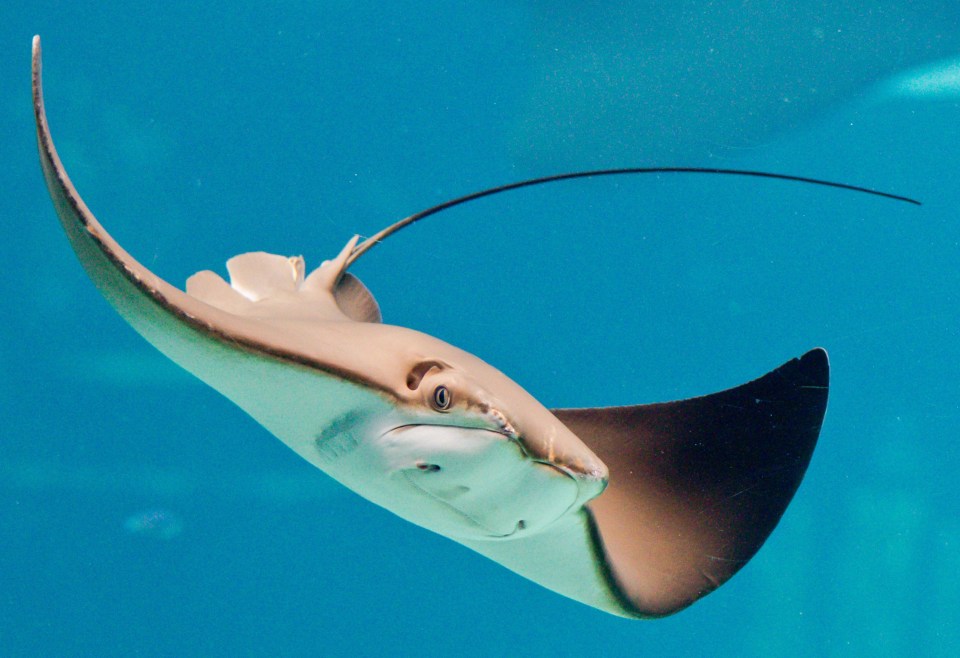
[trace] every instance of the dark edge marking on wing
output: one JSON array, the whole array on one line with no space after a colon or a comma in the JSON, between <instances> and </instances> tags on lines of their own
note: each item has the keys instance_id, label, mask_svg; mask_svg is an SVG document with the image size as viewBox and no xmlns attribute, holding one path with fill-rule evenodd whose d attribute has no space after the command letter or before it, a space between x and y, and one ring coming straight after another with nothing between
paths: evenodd
<instances>
[{"instance_id":1,"label":"dark edge marking on wing","mask_svg":"<svg viewBox=\"0 0 960 658\"><path fill-rule=\"evenodd\" d=\"M65 170L55 148L45 113L42 84L42 68L40 38L35 35L32 46L32 93L38 143L42 168L52 199L71 242L83 239L83 234L95 244L98 250L118 272L160 308L198 332L217 341L252 354L270 357L316 370L370 387L393 398L394 394L387 388L352 371L340 370L300 354L222 330L210 322L190 314L168 299L164 293L143 281L142 274L147 273L179 293L186 295L161 279L128 255L131 262L127 263L105 240L100 234L112 239L85 205ZM71 217L64 217L57 202L58 198L69 205ZM79 258L90 274L91 264ZM143 272L136 271L134 267L142 268ZM219 311L210 307L214 315Z\"/></svg>"}]
</instances>

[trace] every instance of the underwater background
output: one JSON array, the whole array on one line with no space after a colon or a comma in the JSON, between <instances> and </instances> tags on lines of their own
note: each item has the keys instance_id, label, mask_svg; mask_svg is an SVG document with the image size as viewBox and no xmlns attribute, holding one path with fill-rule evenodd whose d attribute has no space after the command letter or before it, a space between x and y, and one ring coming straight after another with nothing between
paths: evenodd
<instances>
[{"instance_id":1,"label":"underwater background","mask_svg":"<svg viewBox=\"0 0 960 658\"><path fill-rule=\"evenodd\" d=\"M960 644L960 330L960 181L960 10L954 2L561 2L66 2L9 0L0 9L0 259L0 655L781 656L954 656ZM62 159L88 205L127 250L173 284L247 250L304 255L310 268L335 255L354 233L367 235L419 209L484 187L564 171L623 166L696 166L758 169L840 181L919 198L923 207L799 183L694 175L580 180L498 195L435 216L388 239L353 268L377 297L386 321L424 331L481 356L551 407L629 404L692 397L743 383L818 345L831 353L830 403L817 451L796 498L764 548L730 583L678 615L654 622L625 621L558 596L442 537L424 531L362 500L301 460L237 408L163 358L119 318L84 275L58 225L39 171L30 101L30 38L43 36L47 111Z\"/></svg>"}]
</instances>

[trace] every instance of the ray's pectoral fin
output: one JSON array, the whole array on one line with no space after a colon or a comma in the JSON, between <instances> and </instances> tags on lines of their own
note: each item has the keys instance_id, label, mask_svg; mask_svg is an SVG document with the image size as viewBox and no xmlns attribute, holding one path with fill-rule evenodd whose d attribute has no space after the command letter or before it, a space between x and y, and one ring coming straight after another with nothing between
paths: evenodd
<instances>
[{"instance_id":1,"label":"ray's pectoral fin","mask_svg":"<svg viewBox=\"0 0 960 658\"><path fill-rule=\"evenodd\" d=\"M588 505L598 530L595 549L606 565L612 587L629 615L649 617L663 616L684 608L728 580L758 551L781 517L799 485L814 450L826 407L828 388L828 359L823 349L816 349L745 385L708 396L667 403L614 408L554 410L555 414L610 467L609 488Z\"/></svg>"},{"instance_id":2,"label":"ray's pectoral fin","mask_svg":"<svg viewBox=\"0 0 960 658\"><path fill-rule=\"evenodd\" d=\"M159 277L125 251L97 220L71 182L54 145L43 101L41 48L39 37L34 37L32 55L32 91L40 161L47 187L62 225L80 262L100 291L133 328L168 357L234 401L263 424L281 416L271 412L272 401L259 389L265 372L286 369L284 375L293 376L290 364L307 369L321 386L343 384L343 390L356 395L361 389L372 394L364 399L379 406L387 389L362 378L345 350L332 350L310 332L319 322L381 322L377 303L362 283L345 271L358 239L352 239L335 258L305 277L303 258L278 256L259 252L235 257L228 265L231 280L229 284L211 271L200 272L189 279L186 293Z\"/></svg>"}]
</instances>

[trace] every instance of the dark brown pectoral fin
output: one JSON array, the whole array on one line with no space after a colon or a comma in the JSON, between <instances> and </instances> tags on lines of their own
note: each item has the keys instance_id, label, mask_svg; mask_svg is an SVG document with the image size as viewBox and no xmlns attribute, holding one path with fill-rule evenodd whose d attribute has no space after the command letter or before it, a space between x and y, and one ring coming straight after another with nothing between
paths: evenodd
<instances>
[{"instance_id":1,"label":"dark brown pectoral fin","mask_svg":"<svg viewBox=\"0 0 960 658\"><path fill-rule=\"evenodd\" d=\"M661 616L680 610L724 583L756 553L777 524L798 487L814 450L826 408L829 370L826 352L817 348L750 383L712 395L668 403L614 408L554 410L555 414L609 466L609 487L588 505L595 520L609 572L627 612L641 616Z\"/></svg>"}]
</instances>

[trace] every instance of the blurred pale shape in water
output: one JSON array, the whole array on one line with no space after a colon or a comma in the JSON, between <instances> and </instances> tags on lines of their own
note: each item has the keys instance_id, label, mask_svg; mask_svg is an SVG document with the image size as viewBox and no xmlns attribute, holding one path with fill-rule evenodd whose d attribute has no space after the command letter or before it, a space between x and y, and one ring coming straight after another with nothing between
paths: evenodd
<instances>
[{"instance_id":1,"label":"blurred pale shape in water","mask_svg":"<svg viewBox=\"0 0 960 658\"><path fill-rule=\"evenodd\" d=\"M955 58L942 61L930 66L914 69L895 77L880 90L899 96L953 99L960 97L960 59Z\"/></svg>"},{"instance_id":2,"label":"blurred pale shape in water","mask_svg":"<svg viewBox=\"0 0 960 658\"><path fill-rule=\"evenodd\" d=\"M168 511L156 509L137 513L127 518L124 524L125 529L131 534L165 541L170 540L180 535L183 529L182 521L178 516Z\"/></svg>"}]
</instances>

